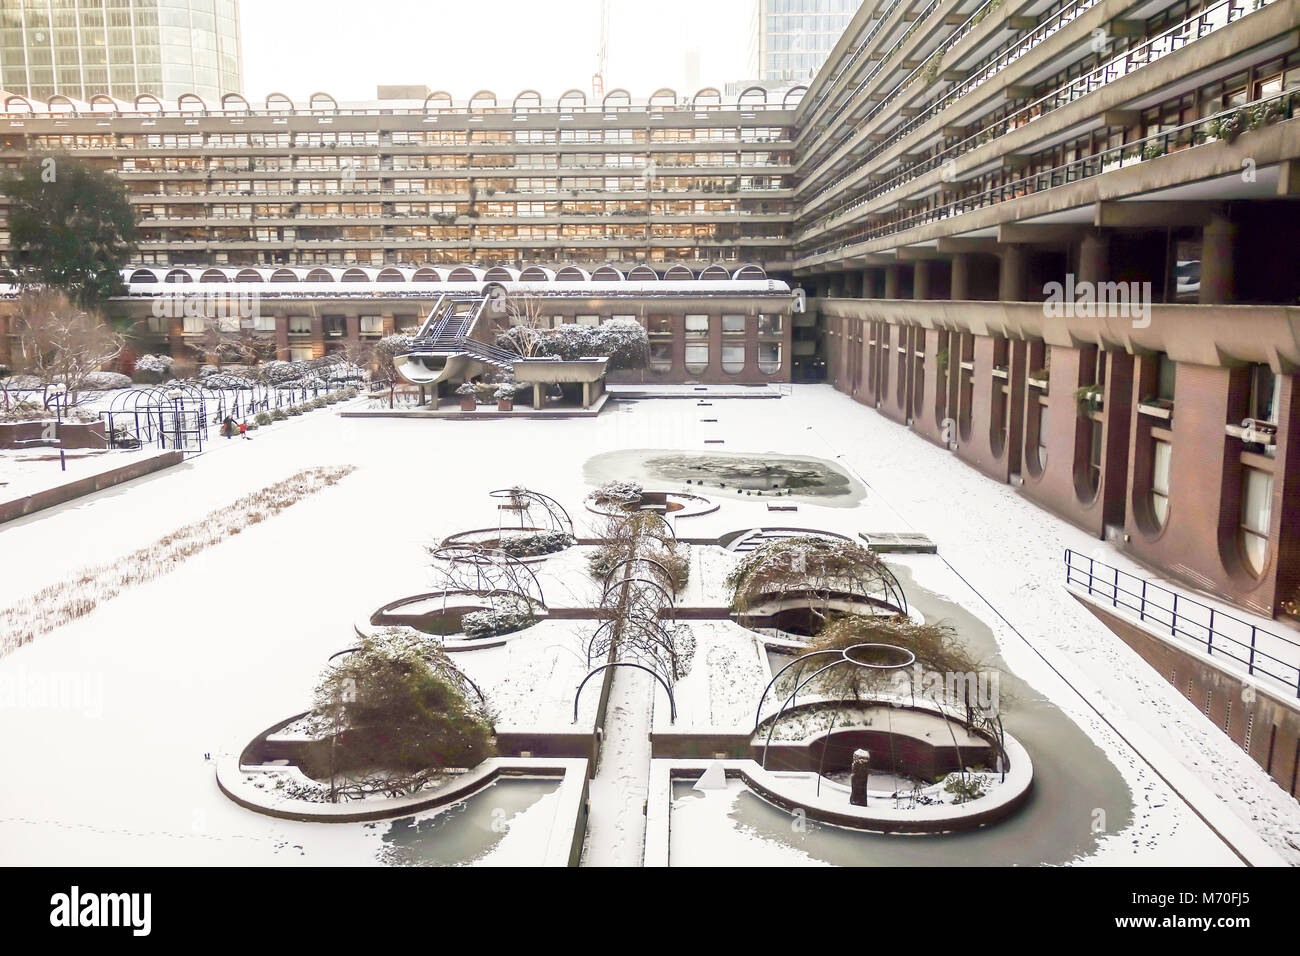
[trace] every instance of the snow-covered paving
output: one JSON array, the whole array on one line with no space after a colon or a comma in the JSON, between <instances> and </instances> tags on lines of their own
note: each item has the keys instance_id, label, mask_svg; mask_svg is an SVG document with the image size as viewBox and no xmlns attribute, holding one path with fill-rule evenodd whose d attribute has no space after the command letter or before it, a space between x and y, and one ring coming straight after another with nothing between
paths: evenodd
<instances>
[{"instance_id":1,"label":"snow-covered paving","mask_svg":"<svg viewBox=\"0 0 1300 956\"><path fill-rule=\"evenodd\" d=\"M1300 808L1201 714L1075 602L1061 586L1063 546L1089 551L1100 545L950 456L825 386L807 386L780 400L717 400L708 412L720 422L703 426L694 403L663 400L613 404L599 418L586 420L413 421L340 418L329 409L278 425L250 442L215 441L213 451L169 470L0 527L0 606L5 606L83 566L111 562L226 503L310 466L353 463L358 469L340 483L189 559L164 577L132 587L101 608L0 659L0 755L9 772L0 777L0 862L281 863L374 862L373 830L284 822L245 811L219 793L206 755L236 752L259 731L305 708L325 659L355 641L350 622L389 601L429 589L425 547L458 530L497 526L498 512L488 490L522 483L561 499L584 535L593 525L582 505L585 460L603 450L650 448L706 449L703 439L724 436L729 450L816 456L852 469L869 490L858 508L825 507L795 496L799 511L774 515L761 500L726 499L718 513L675 521L680 536L705 536L752 527L795 524L840 531L915 530L929 534L952 569L927 581L925 568L912 568L923 585L957 600L989 624L1010 667L1060 706L1101 746L1155 820L1179 806L1179 838L1133 851L1133 833L1107 841L1092 861L1191 863L1224 858L1224 844L1147 766L1148 759L1221 831L1243 846L1256 834L1288 862L1300 863ZM535 719L572 699L573 669L560 663L543 681L547 703L527 702L524 684L502 696L503 709ZM591 590L575 548L543 574L548 603L572 607ZM510 672L510 655L533 654L542 629L503 646L457 655L472 676L478 654L486 670ZM707 692L682 688L693 712L744 710L711 676ZM589 843L588 861L606 848L627 859L641 836L615 819L616 842ZM648 755L647 722L611 767L632 770ZM725 561L701 545L693 549L692 587L702 561ZM688 588L689 605L722 603L722 596ZM971 592L955 593L962 579L1015 627L1014 632ZM711 640L698 638L697 668L709 662ZM1103 723L1083 696L1123 735Z\"/></svg>"}]
</instances>

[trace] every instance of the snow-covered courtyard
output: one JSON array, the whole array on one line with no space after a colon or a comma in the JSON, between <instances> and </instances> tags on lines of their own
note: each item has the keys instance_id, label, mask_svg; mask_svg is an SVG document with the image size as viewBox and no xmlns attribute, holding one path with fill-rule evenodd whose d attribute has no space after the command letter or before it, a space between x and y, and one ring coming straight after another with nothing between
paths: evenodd
<instances>
[{"instance_id":1,"label":"snow-covered courtyard","mask_svg":"<svg viewBox=\"0 0 1300 956\"><path fill-rule=\"evenodd\" d=\"M500 514L489 490L525 486L553 496L572 514L578 538L591 537L599 519L582 504L591 487L609 479L609 453L665 451L811 457L847 472L853 504L796 494L778 499L721 488L688 486L721 506L712 512L671 519L679 538L711 539L758 527L810 528L857 538L860 532L920 532L934 541L939 553L891 559L919 614L955 618L1015 680L1016 709L1008 719L1035 762L1035 794L1018 819L961 837L845 834L828 826L793 841L784 835L781 811L731 777L725 788L698 793L652 766L650 733L748 732L771 665L755 633L729 620L689 621L695 645L693 669L677 684L678 720L668 722L664 695L645 674L621 669L613 679L600 762L591 781L586 864L1079 863L1126 865L1300 865L1300 806L1189 702L1080 605L1063 586L1062 549L1106 555L1107 547L827 386L796 386L781 399L619 400L593 419L456 421L346 418L327 408L262 431L250 442L213 437L206 453L164 471L0 526L0 612L141 551L174 546L174 533L308 469L327 468L338 478L176 557L164 572L142 578L0 658L0 863L248 864L534 863L556 854L547 844L559 802L553 782L503 779L441 812L378 823L310 823L265 816L234 803L217 787L214 770L267 728L307 709L326 660L357 643L355 623L391 601L432 589L427 548L460 531L497 527ZM503 729L591 733L599 690L588 684L574 725L573 701L593 620L548 619L494 646L450 655L487 696ZM601 595L577 546L538 562L536 574L550 607L590 607ZM721 582L737 556L719 547L696 543L678 607L715 608L728 603ZM1025 835L1041 824L1081 835L1039 855ZM633 475L657 490L689 490ZM436 842L451 831L460 834L444 852ZM57 460L21 464L59 469Z\"/></svg>"}]
</instances>

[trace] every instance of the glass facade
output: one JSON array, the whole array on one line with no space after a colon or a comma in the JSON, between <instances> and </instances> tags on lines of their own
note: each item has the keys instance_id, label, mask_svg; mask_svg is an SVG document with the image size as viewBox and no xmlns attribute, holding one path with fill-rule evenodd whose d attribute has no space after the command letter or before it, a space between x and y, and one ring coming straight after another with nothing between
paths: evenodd
<instances>
[{"instance_id":1,"label":"glass facade","mask_svg":"<svg viewBox=\"0 0 1300 956\"><path fill-rule=\"evenodd\" d=\"M128 101L145 92L170 101L185 93L194 93L211 102L228 92L241 92L242 82L237 0L6 0L0 7L0 89L45 101L57 94L84 101L100 93Z\"/></svg>"},{"instance_id":2,"label":"glass facade","mask_svg":"<svg viewBox=\"0 0 1300 956\"><path fill-rule=\"evenodd\" d=\"M808 81L825 61L851 19L862 4L862 0L758 0L758 55L759 79L766 81Z\"/></svg>"}]
</instances>

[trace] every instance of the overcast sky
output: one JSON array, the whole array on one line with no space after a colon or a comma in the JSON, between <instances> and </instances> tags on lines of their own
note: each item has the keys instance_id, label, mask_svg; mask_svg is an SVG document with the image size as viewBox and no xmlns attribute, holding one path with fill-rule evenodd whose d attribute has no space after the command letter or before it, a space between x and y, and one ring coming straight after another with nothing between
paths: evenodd
<instances>
[{"instance_id":1,"label":"overcast sky","mask_svg":"<svg viewBox=\"0 0 1300 956\"><path fill-rule=\"evenodd\" d=\"M341 100L373 99L379 84L420 84L448 91L459 101L486 87L506 102L523 89L536 88L547 100L574 86L591 95L591 79L597 64L601 0L257 0L240 0L245 94L255 98L276 90L297 99L321 89ZM747 77L755 0L611 0L605 89L624 87L638 100L664 85L685 93ZM698 68L688 64L692 53L698 54Z\"/></svg>"}]
</instances>

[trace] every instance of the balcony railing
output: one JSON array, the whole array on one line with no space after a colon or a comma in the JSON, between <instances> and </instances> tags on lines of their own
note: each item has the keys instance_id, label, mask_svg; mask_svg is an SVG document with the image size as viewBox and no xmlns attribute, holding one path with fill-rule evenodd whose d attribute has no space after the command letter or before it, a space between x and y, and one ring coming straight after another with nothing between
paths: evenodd
<instances>
[{"instance_id":1,"label":"balcony railing","mask_svg":"<svg viewBox=\"0 0 1300 956\"><path fill-rule=\"evenodd\" d=\"M1180 49L1188 43L1217 31L1253 11L1240 6L1240 0L1221 0L1215 4L1134 48L1108 61L983 129L938 152L857 198L839 203L837 208L823 214L809 224L806 231L822 231L833 222L899 186L920 176L969 151L1025 125ZM896 146L897 141L934 114L930 110L894 131L889 142L880 144L863 154L855 170L841 177L822 190L823 194L845 180L860 173L860 165ZM1257 11L1275 0L1258 0ZM1090 5L1099 0L1080 0Z\"/></svg>"},{"instance_id":2,"label":"balcony railing","mask_svg":"<svg viewBox=\"0 0 1300 956\"><path fill-rule=\"evenodd\" d=\"M1066 584L1082 589L1090 596L1105 602L1128 617L1157 630L1167 630L1171 637L1212 658L1221 657L1243 667L1248 676L1267 678L1280 684L1292 695L1300 697L1300 641L1265 629L1189 597L1070 549L1065 549Z\"/></svg>"},{"instance_id":3,"label":"balcony railing","mask_svg":"<svg viewBox=\"0 0 1300 956\"><path fill-rule=\"evenodd\" d=\"M873 228L864 227L834 242L821 245L810 251L797 253L800 260L846 249L851 245L889 236L917 227L1096 176L1127 165L1151 160L1183 148L1192 148L1210 139L1213 128L1231 116L1255 110L1265 110L1275 103L1279 120L1291 119L1294 114L1296 91L1285 91L1194 121L1042 171L1031 174Z\"/></svg>"}]
</instances>

